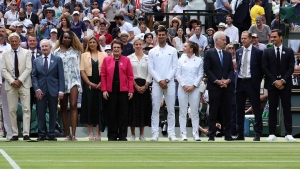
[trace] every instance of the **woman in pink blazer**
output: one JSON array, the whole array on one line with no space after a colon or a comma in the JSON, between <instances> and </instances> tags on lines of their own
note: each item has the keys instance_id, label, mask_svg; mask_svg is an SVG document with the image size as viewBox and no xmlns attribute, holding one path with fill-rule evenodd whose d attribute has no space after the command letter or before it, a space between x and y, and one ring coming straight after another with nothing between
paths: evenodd
<instances>
[{"instance_id":1,"label":"woman in pink blazer","mask_svg":"<svg viewBox=\"0 0 300 169\"><path fill-rule=\"evenodd\" d=\"M101 89L103 92L103 96L107 101L107 120L108 132L107 136L109 141L116 141L117 139L120 141L127 141L128 115L128 108L129 100L132 98L134 90L133 86L134 82L133 70L130 61L127 57L121 55L123 48L123 43L117 40L115 40L111 43L111 47L113 55L108 57L104 58L101 70Z\"/></svg>"}]
</instances>

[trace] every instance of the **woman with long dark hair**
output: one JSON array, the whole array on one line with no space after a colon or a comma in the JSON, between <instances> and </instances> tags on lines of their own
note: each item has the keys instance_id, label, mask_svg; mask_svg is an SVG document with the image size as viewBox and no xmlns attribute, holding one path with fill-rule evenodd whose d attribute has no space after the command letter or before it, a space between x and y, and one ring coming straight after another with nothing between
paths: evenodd
<instances>
[{"instance_id":1,"label":"woman with long dark hair","mask_svg":"<svg viewBox=\"0 0 300 169\"><path fill-rule=\"evenodd\" d=\"M60 27L61 28L57 29L58 33L58 37L59 39L62 34L63 36L63 33L70 30L72 31L70 19L70 17L64 16L61 17L61 22Z\"/></svg>"},{"instance_id":2,"label":"woman with long dark hair","mask_svg":"<svg viewBox=\"0 0 300 169\"><path fill-rule=\"evenodd\" d=\"M176 49L178 52L183 51L183 48L184 44L187 40L183 35L183 28L181 27L179 27L176 34L177 36L173 38L172 43L172 44Z\"/></svg>"}]
</instances>

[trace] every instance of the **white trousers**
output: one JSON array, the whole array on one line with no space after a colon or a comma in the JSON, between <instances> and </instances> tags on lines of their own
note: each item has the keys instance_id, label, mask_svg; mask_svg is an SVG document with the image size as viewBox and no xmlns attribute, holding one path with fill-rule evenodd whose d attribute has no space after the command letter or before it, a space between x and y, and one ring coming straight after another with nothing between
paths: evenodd
<instances>
[{"instance_id":1,"label":"white trousers","mask_svg":"<svg viewBox=\"0 0 300 169\"><path fill-rule=\"evenodd\" d=\"M175 112L174 108L175 104L175 84L174 82L170 82L167 89L162 89L157 82L153 82L152 89L152 111L151 122L152 134L158 135L159 133L159 116L160 104L162 100L163 96L167 107L168 114L167 118L168 126L168 136L175 135Z\"/></svg>"},{"instance_id":2,"label":"white trousers","mask_svg":"<svg viewBox=\"0 0 300 169\"><path fill-rule=\"evenodd\" d=\"M185 92L183 88L180 85L178 89L179 110L179 122L180 126L181 134L186 135L187 133L186 131L187 115L188 104L189 102L190 106L191 111L189 115L190 115L192 123L193 133L193 134L198 133L199 117L198 109L200 98L200 89L198 88L194 88L196 89L192 92Z\"/></svg>"},{"instance_id":3,"label":"white trousers","mask_svg":"<svg viewBox=\"0 0 300 169\"><path fill-rule=\"evenodd\" d=\"M8 107L7 93L5 89L5 83L3 83L1 89L1 97L2 103L3 119L4 127L6 131L8 137L9 139L12 135L12 130L10 118Z\"/></svg>"}]
</instances>

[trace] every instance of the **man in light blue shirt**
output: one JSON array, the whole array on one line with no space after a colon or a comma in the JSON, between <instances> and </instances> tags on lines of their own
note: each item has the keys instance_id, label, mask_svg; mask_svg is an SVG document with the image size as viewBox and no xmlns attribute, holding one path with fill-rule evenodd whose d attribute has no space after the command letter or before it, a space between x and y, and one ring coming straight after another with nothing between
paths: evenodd
<instances>
[{"instance_id":1,"label":"man in light blue shirt","mask_svg":"<svg viewBox=\"0 0 300 169\"><path fill-rule=\"evenodd\" d=\"M43 35L43 39L50 39L50 30L53 28L58 28L59 23L60 22L56 19L52 17L55 16L55 12L54 9L50 8L47 8L46 11L46 18L42 20L40 26L39 24L40 30L40 31Z\"/></svg>"},{"instance_id":2,"label":"man in light blue shirt","mask_svg":"<svg viewBox=\"0 0 300 169\"><path fill-rule=\"evenodd\" d=\"M208 44L207 38L203 35L201 33L201 29L202 31L201 25L197 25L195 28L195 34L189 38L189 41L192 41L198 44L199 45L199 49L200 53L202 50L203 52L205 48Z\"/></svg>"},{"instance_id":3,"label":"man in light blue shirt","mask_svg":"<svg viewBox=\"0 0 300 169\"><path fill-rule=\"evenodd\" d=\"M217 20L216 22L217 26L220 22L226 23L226 16L227 14L231 14L232 13L232 9L230 5L229 4L228 0L216 0L216 10L218 14L225 14L222 16L217 16L216 19Z\"/></svg>"}]
</instances>

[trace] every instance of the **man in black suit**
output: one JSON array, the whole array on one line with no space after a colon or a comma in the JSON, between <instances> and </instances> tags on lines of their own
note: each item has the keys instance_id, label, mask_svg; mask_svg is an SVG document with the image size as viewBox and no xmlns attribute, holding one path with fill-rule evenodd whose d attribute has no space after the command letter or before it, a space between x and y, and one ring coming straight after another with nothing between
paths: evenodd
<instances>
[{"instance_id":1,"label":"man in black suit","mask_svg":"<svg viewBox=\"0 0 300 169\"><path fill-rule=\"evenodd\" d=\"M265 87L268 91L269 105L269 136L266 141L277 141L275 134L276 130L277 118L277 109L280 96L283 112L284 118L284 122L286 133L285 140L288 141L294 142L297 140L292 137L292 125L291 102L292 76L294 69L295 59L293 50L291 48L285 47L282 44L283 35L281 31L277 29L271 30L271 40L275 47L266 48L263 53L262 68L263 72L265 75Z\"/></svg>"},{"instance_id":2,"label":"man in black suit","mask_svg":"<svg viewBox=\"0 0 300 169\"><path fill-rule=\"evenodd\" d=\"M235 90L236 94L237 114L237 136L234 140L244 140L244 130L245 108L245 102L248 97L250 101L254 112L255 117L255 121L254 130L256 134L253 140L256 141L260 141L260 136L262 133L263 126L262 125L262 114L260 110L260 86L262 78L263 73L262 72L262 57L263 51L253 46L252 45L252 34L247 31L243 31L241 35L241 40L243 47L237 50L236 54L237 66L237 72Z\"/></svg>"},{"instance_id":3,"label":"man in black suit","mask_svg":"<svg viewBox=\"0 0 300 169\"><path fill-rule=\"evenodd\" d=\"M209 110L209 141L214 141L216 132L216 126L218 110L221 105L221 109L223 116L223 123L222 125L224 137L225 135L225 140L229 141L233 140L230 134L231 126L231 104L232 98L233 86L230 79L234 78L233 77L233 66L231 54L227 51L221 49L225 48L226 42L226 34L222 31L217 31L214 35L215 48L209 49L211 50L206 51L204 61L204 71L208 78L207 89L209 92L210 109Z\"/></svg>"}]
</instances>

